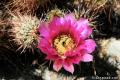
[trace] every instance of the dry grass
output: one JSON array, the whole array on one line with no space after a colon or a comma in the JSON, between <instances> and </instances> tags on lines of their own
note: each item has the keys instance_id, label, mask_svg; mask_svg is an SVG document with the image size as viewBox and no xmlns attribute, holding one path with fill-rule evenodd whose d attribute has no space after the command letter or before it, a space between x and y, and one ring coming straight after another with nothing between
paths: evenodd
<instances>
[{"instance_id":1,"label":"dry grass","mask_svg":"<svg viewBox=\"0 0 120 80\"><path fill-rule=\"evenodd\" d=\"M9 0L9 2L7 6L12 12L21 12L23 15L24 13L27 14L25 13L30 14L34 14L37 9L39 6L43 6L44 8L44 5L48 2L50 2L50 0Z\"/></svg>"},{"instance_id":2,"label":"dry grass","mask_svg":"<svg viewBox=\"0 0 120 80\"><path fill-rule=\"evenodd\" d=\"M5 29L5 25L6 25L5 21L4 21L0 19L0 42L1 40L2 39L4 35L6 30Z\"/></svg>"},{"instance_id":3,"label":"dry grass","mask_svg":"<svg viewBox=\"0 0 120 80\"><path fill-rule=\"evenodd\" d=\"M108 1L106 0L102 1L104 0L97 1L99 0L75 0L74 5L78 7L78 10L76 10L76 17L80 18L79 17L89 18L90 20L94 20L93 19L97 17L95 16L99 16L97 14L101 12L104 8L106 4Z\"/></svg>"},{"instance_id":4,"label":"dry grass","mask_svg":"<svg viewBox=\"0 0 120 80\"><path fill-rule=\"evenodd\" d=\"M3 20L0 19L0 26L4 24L5 24Z\"/></svg>"}]
</instances>

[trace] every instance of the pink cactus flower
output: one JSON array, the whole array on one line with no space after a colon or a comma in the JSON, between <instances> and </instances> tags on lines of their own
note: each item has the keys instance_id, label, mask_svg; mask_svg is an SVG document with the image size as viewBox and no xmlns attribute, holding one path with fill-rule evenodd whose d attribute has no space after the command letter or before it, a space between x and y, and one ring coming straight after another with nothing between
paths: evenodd
<instances>
[{"instance_id":1,"label":"pink cactus flower","mask_svg":"<svg viewBox=\"0 0 120 80\"><path fill-rule=\"evenodd\" d=\"M85 62L89 62L93 60L93 57L91 53L95 50L96 44L94 40L90 39L89 38L92 32L92 28L90 28L88 19L82 18L81 18L78 20L76 20L73 14L68 14L63 17L54 17L51 22L47 23L43 22L44 23L41 23L39 30L40 34L40 38L41 37L39 42L38 47L45 55L46 53L46 59L54 62L53 65L53 69L58 72L62 67L67 71L73 74L74 70L74 68L73 64L78 64L82 61Z\"/></svg>"}]
</instances>

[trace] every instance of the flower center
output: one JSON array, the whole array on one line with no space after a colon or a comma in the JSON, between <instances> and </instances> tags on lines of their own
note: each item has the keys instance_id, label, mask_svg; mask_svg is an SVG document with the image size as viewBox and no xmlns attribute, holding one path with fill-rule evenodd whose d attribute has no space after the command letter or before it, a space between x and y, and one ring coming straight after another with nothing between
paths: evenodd
<instances>
[{"instance_id":1,"label":"flower center","mask_svg":"<svg viewBox=\"0 0 120 80\"><path fill-rule=\"evenodd\" d=\"M61 35L55 38L53 43L55 48L60 56L63 56L65 53L66 52L74 48L75 44L73 39L68 35Z\"/></svg>"}]
</instances>

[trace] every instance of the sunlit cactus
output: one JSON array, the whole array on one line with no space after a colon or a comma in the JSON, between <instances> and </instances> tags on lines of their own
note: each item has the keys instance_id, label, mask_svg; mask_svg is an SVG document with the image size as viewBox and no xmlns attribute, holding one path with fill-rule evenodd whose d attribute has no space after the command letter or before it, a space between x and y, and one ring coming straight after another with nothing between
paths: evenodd
<instances>
[{"instance_id":1,"label":"sunlit cactus","mask_svg":"<svg viewBox=\"0 0 120 80\"><path fill-rule=\"evenodd\" d=\"M120 1L119 0L115 0L114 3L113 8L116 13L120 15Z\"/></svg>"},{"instance_id":2,"label":"sunlit cactus","mask_svg":"<svg viewBox=\"0 0 120 80\"><path fill-rule=\"evenodd\" d=\"M23 51L27 48L32 49L36 46L37 42L37 37L38 39L37 35L38 37L37 30L39 24L39 20L34 16L33 18L31 15L24 15L18 14L20 15L15 16L17 15L13 15L12 19L10 21L11 25L12 23L12 27L11 31L13 34L11 35L15 38L13 39L17 44L18 45L20 46L19 49L22 48L23 50Z\"/></svg>"},{"instance_id":3,"label":"sunlit cactus","mask_svg":"<svg viewBox=\"0 0 120 80\"><path fill-rule=\"evenodd\" d=\"M46 14L46 17L49 22L54 16L60 17L64 16L65 12L64 11L57 8L53 9Z\"/></svg>"},{"instance_id":4,"label":"sunlit cactus","mask_svg":"<svg viewBox=\"0 0 120 80\"><path fill-rule=\"evenodd\" d=\"M99 54L100 58L105 59L106 60L107 58L108 63L109 63L114 66L120 70L120 53L119 55L120 48L118 47L120 47L119 43L120 45L120 41L118 38L118 40L114 38L109 38L111 39L103 39L98 42L100 46L100 50Z\"/></svg>"}]
</instances>

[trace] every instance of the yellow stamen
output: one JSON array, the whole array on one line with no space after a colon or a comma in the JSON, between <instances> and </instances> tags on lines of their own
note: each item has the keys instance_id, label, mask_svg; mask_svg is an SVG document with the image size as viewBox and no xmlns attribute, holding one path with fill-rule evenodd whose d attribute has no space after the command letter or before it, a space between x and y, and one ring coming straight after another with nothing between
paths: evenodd
<instances>
[{"instance_id":1,"label":"yellow stamen","mask_svg":"<svg viewBox=\"0 0 120 80\"><path fill-rule=\"evenodd\" d=\"M68 35L62 35L58 36L57 38L55 38L53 43L55 48L60 56L64 56L65 52L66 52L74 48L75 47L74 40Z\"/></svg>"}]
</instances>

